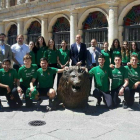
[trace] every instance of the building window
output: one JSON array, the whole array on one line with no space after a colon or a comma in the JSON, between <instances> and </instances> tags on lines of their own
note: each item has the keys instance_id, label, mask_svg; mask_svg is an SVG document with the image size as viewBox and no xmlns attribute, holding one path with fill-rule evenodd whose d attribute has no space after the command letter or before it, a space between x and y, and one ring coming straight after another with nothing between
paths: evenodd
<instances>
[{"instance_id":1,"label":"building window","mask_svg":"<svg viewBox=\"0 0 140 140\"><path fill-rule=\"evenodd\" d=\"M8 44L11 45L15 44L16 43L17 31L17 26L15 25L11 25L11 26L8 32Z\"/></svg>"},{"instance_id":2,"label":"building window","mask_svg":"<svg viewBox=\"0 0 140 140\"><path fill-rule=\"evenodd\" d=\"M31 40L32 41L36 42L36 39L39 38L37 37L41 35L41 26L39 22L38 21L34 21L34 23L33 21L27 31L27 37L28 35L27 40L28 44Z\"/></svg>"},{"instance_id":3,"label":"building window","mask_svg":"<svg viewBox=\"0 0 140 140\"><path fill-rule=\"evenodd\" d=\"M95 38L97 41L99 47L101 47L103 43L103 42L108 41L108 23L106 18L104 14L98 11L96 12L90 13L86 19L83 23L84 38L83 36L83 38L85 43L87 47L90 47L90 43L93 38Z\"/></svg>"},{"instance_id":4,"label":"building window","mask_svg":"<svg viewBox=\"0 0 140 140\"><path fill-rule=\"evenodd\" d=\"M10 6L15 6L16 4L16 0L10 0Z\"/></svg>"},{"instance_id":5,"label":"building window","mask_svg":"<svg viewBox=\"0 0 140 140\"><path fill-rule=\"evenodd\" d=\"M55 42L56 48L59 49L60 47L62 39L63 41L64 39L67 43L68 49L70 46L70 26L69 22L66 18L62 17L63 18L58 18L54 26L53 27L53 38Z\"/></svg>"},{"instance_id":6,"label":"building window","mask_svg":"<svg viewBox=\"0 0 140 140\"><path fill-rule=\"evenodd\" d=\"M124 32L123 37L125 38L122 38L130 43L134 41L138 43L139 48L140 50L140 5L133 7L128 13L124 19Z\"/></svg>"}]
</instances>

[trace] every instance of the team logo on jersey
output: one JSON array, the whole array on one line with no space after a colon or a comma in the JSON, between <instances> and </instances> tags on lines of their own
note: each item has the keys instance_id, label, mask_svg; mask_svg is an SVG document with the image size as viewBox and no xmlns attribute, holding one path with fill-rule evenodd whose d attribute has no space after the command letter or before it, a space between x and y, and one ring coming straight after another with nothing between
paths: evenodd
<instances>
[{"instance_id":1,"label":"team logo on jersey","mask_svg":"<svg viewBox=\"0 0 140 140\"><path fill-rule=\"evenodd\" d=\"M136 71L135 74L138 74Z\"/></svg>"},{"instance_id":2,"label":"team logo on jersey","mask_svg":"<svg viewBox=\"0 0 140 140\"><path fill-rule=\"evenodd\" d=\"M118 73L120 74L122 72L119 71Z\"/></svg>"},{"instance_id":3,"label":"team logo on jersey","mask_svg":"<svg viewBox=\"0 0 140 140\"><path fill-rule=\"evenodd\" d=\"M11 73L9 73L9 77L11 77Z\"/></svg>"}]
</instances>

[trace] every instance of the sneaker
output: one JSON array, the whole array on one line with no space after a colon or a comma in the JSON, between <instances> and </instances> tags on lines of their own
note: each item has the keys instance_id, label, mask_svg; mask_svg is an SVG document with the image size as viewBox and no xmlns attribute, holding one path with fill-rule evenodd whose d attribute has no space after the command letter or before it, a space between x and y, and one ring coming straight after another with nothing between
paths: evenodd
<instances>
[{"instance_id":1,"label":"sneaker","mask_svg":"<svg viewBox=\"0 0 140 140\"><path fill-rule=\"evenodd\" d=\"M1 111L3 107L0 99L0 111Z\"/></svg>"},{"instance_id":2,"label":"sneaker","mask_svg":"<svg viewBox=\"0 0 140 140\"><path fill-rule=\"evenodd\" d=\"M40 105L43 101L40 97L37 101L36 106L40 106Z\"/></svg>"},{"instance_id":3,"label":"sneaker","mask_svg":"<svg viewBox=\"0 0 140 140\"><path fill-rule=\"evenodd\" d=\"M47 113L48 111L52 111L52 108L48 105L47 104L46 109Z\"/></svg>"},{"instance_id":4,"label":"sneaker","mask_svg":"<svg viewBox=\"0 0 140 140\"><path fill-rule=\"evenodd\" d=\"M122 106L123 106L123 110L124 109L128 108L126 101L123 101Z\"/></svg>"}]
</instances>

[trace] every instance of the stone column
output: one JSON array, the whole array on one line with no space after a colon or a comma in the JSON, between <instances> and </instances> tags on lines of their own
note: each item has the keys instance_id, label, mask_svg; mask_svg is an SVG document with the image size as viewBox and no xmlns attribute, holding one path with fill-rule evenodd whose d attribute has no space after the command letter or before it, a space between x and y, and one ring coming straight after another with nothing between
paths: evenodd
<instances>
[{"instance_id":1,"label":"stone column","mask_svg":"<svg viewBox=\"0 0 140 140\"><path fill-rule=\"evenodd\" d=\"M4 33L4 23L0 22L0 33Z\"/></svg>"},{"instance_id":2,"label":"stone column","mask_svg":"<svg viewBox=\"0 0 140 140\"><path fill-rule=\"evenodd\" d=\"M48 28L48 18L46 17L42 17L41 20L41 34L44 38L46 42L47 44L49 39Z\"/></svg>"},{"instance_id":3,"label":"stone column","mask_svg":"<svg viewBox=\"0 0 140 140\"><path fill-rule=\"evenodd\" d=\"M17 0L17 5L19 5L23 3L23 0Z\"/></svg>"},{"instance_id":4,"label":"stone column","mask_svg":"<svg viewBox=\"0 0 140 140\"><path fill-rule=\"evenodd\" d=\"M30 0L26 0L25 3L31 2L30 1Z\"/></svg>"},{"instance_id":5,"label":"stone column","mask_svg":"<svg viewBox=\"0 0 140 140\"><path fill-rule=\"evenodd\" d=\"M9 8L10 6L10 0L6 0L6 8Z\"/></svg>"},{"instance_id":6,"label":"stone column","mask_svg":"<svg viewBox=\"0 0 140 140\"><path fill-rule=\"evenodd\" d=\"M123 26L119 26L119 34L118 32L119 36L119 40L122 45L123 39L123 31L124 27Z\"/></svg>"},{"instance_id":7,"label":"stone column","mask_svg":"<svg viewBox=\"0 0 140 140\"><path fill-rule=\"evenodd\" d=\"M23 21L20 19L18 19L17 22L17 35L22 34L23 34Z\"/></svg>"},{"instance_id":8,"label":"stone column","mask_svg":"<svg viewBox=\"0 0 140 140\"><path fill-rule=\"evenodd\" d=\"M50 32L49 31L48 36L49 39L47 40L52 39L53 35L52 32ZM48 43L47 41L46 43Z\"/></svg>"},{"instance_id":9,"label":"stone column","mask_svg":"<svg viewBox=\"0 0 140 140\"><path fill-rule=\"evenodd\" d=\"M108 35L108 39L109 45L110 47L112 43L115 38L118 38L118 16L117 11L118 13L118 7L116 6L109 6L109 18L108 25L109 23Z\"/></svg>"},{"instance_id":10,"label":"stone column","mask_svg":"<svg viewBox=\"0 0 140 140\"><path fill-rule=\"evenodd\" d=\"M5 8L5 1L4 0L0 0L0 10L4 8Z\"/></svg>"},{"instance_id":11,"label":"stone column","mask_svg":"<svg viewBox=\"0 0 140 140\"><path fill-rule=\"evenodd\" d=\"M78 18L77 15L77 11L73 10L72 12L71 10L70 17L70 45L74 43L75 42L75 38L77 34Z\"/></svg>"}]
</instances>

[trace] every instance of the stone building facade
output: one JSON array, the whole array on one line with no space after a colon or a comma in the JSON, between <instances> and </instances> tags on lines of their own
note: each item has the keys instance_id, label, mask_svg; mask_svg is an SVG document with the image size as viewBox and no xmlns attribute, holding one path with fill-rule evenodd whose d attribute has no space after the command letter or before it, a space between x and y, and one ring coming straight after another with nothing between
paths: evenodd
<instances>
[{"instance_id":1,"label":"stone building facade","mask_svg":"<svg viewBox=\"0 0 140 140\"><path fill-rule=\"evenodd\" d=\"M25 42L28 43L29 39L30 40L36 41L37 36L41 35L45 37L46 43L52 37L55 41L57 46L59 47L61 40L64 39L70 44L75 43L75 34L81 34L83 43L84 42L89 46L91 38L96 38L100 46L104 41L108 41L110 46L114 38L117 38L121 41L126 40L130 42L135 41L139 43L140 41L140 0L0 0L0 32L4 32L7 36L7 43L12 44L14 43L17 34L23 34L25 38Z\"/></svg>"}]
</instances>

